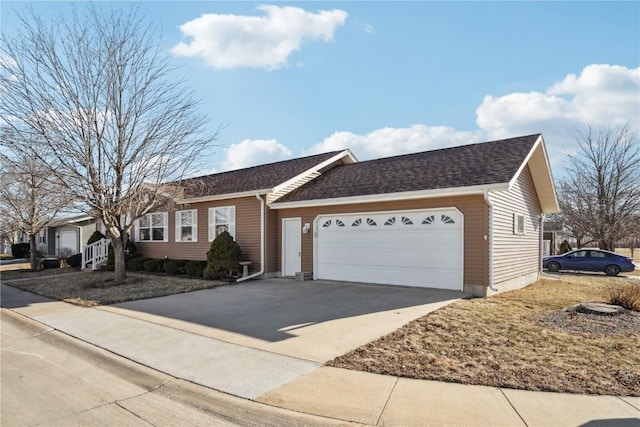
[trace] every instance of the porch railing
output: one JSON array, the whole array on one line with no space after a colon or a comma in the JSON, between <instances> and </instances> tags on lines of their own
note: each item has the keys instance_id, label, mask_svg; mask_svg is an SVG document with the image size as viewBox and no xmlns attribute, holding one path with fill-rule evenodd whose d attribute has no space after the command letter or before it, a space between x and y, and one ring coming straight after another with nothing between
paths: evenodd
<instances>
[{"instance_id":1,"label":"porch railing","mask_svg":"<svg viewBox=\"0 0 640 427\"><path fill-rule=\"evenodd\" d=\"M97 270L102 264L106 263L108 255L108 248L110 243L110 239L102 239L84 247L82 251L82 260L81 269L88 269L90 264L92 270Z\"/></svg>"}]
</instances>

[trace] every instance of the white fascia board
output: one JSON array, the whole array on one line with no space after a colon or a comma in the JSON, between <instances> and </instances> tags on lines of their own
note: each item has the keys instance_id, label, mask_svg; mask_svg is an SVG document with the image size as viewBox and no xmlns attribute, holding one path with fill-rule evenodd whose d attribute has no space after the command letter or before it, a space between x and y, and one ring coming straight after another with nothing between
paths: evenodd
<instances>
[{"instance_id":1,"label":"white fascia board","mask_svg":"<svg viewBox=\"0 0 640 427\"><path fill-rule=\"evenodd\" d=\"M549 183L551 187L552 199L549 203L553 206L552 211L557 213L559 210L559 206L556 194L556 190L548 156L545 146L543 137L541 133L532 148L509 183L509 190L514 185L522 172L536 152L539 148L541 150L550 182ZM535 174L531 173L534 180L534 186L536 183Z\"/></svg>"},{"instance_id":2,"label":"white fascia board","mask_svg":"<svg viewBox=\"0 0 640 427\"><path fill-rule=\"evenodd\" d=\"M542 134L538 138L532 147L524 160L521 164L516 172L511 179L509 183L509 188L510 190L515 183L533 155L538 147L542 142Z\"/></svg>"},{"instance_id":3,"label":"white fascia board","mask_svg":"<svg viewBox=\"0 0 640 427\"><path fill-rule=\"evenodd\" d=\"M176 203L181 204L187 204L221 200L248 197L255 197L256 194L262 195L267 194L274 190L270 188L266 189L252 190L243 192L231 193L190 198L183 199L181 198L176 198Z\"/></svg>"},{"instance_id":4,"label":"white fascia board","mask_svg":"<svg viewBox=\"0 0 640 427\"><path fill-rule=\"evenodd\" d=\"M350 163L354 163L358 161L348 148L347 149L336 155L316 165L311 168L306 170L294 177L278 185L273 188L273 193L278 193L282 189L298 181L303 178L307 177L329 165L347 156L350 160Z\"/></svg>"},{"instance_id":5,"label":"white fascia board","mask_svg":"<svg viewBox=\"0 0 640 427\"><path fill-rule=\"evenodd\" d=\"M94 219L96 218L92 216L85 216L87 217L76 218L78 219L69 220L68 223L74 223L81 222Z\"/></svg>"},{"instance_id":6,"label":"white fascia board","mask_svg":"<svg viewBox=\"0 0 640 427\"><path fill-rule=\"evenodd\" d=\"M499 184L483 185L453 188L403 192L383 194L377 194L327 199L319 199L313 200L281 203L275 202L268 206L273 209L297 208L366 203L434 198L451 197L473 195L484 195L486 191L499 191L508 189L508 183L501 183Z\"/></svg>"}]
</instances>

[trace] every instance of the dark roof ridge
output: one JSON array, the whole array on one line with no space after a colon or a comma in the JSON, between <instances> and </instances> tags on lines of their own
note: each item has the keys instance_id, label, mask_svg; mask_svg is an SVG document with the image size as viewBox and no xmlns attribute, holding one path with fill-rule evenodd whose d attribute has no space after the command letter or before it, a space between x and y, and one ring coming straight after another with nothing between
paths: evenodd
<instances>
[{"instance_id":1,"label":"dark roof ridge","mask_svg":"<svg viewBox=\"0 0 640 427\"><path fill-rule=\"evenodd\" d=\"M260 168L277 166L279 164L283 164L289 162L302 161L300 160L310 159L314 157L321 157L331 155L331 157L340 153L341 153L347 150L345 149L341 150L331 151L326 152L313 154L301 157L296 157L289 159L255 165L237 169L227 170L228 171L215 172L210 174L191 177L182 180L185 181L227 174L236 173L241 173Z\"/></svg>"},{"instance_id":2,"label":"dark roof ridge","mask_svg":"<svg viewBox=\"0 0 640 427\"><path fill-rule=\"evenodd\" d=\"M403 157L413 156L421 154L430 153L434 153L451 150L460 149L467 147L475 146L498 143L514 140L524 139L534 137L538 137L542 135L540 132L532 134L514 137L499 139L501 140L493 140L478 142L467 144L448 147L437 148L435 149L415 152L383 157L372 159L359 161L355 163L360 165L371 162L392 159L397 159Z\"/></svg>"}]
</instances>

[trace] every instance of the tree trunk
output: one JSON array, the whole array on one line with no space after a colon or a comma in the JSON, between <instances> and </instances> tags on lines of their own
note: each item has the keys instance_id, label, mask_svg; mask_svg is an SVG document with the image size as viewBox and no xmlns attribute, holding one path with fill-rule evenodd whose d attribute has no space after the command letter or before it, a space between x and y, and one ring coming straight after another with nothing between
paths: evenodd
<instances>
[{"instance_id":1,"label":"tree trunk","mask_svg":"<svg viewBox=\"0 0 640 427\"><path fill-rule=\"evenodd\" d=\"M599 248L603 250L611 251L615 251L615 246L613 242L609 239L604 239L599 241Z\"/></svg>"},{"instance_id":2,"label":"tree trunk","mask_svg":"<svg viewBox=\"0 0 640 427\"><path fill-rule=\"evenodd\" d=\"M112 239L113 252L114 256L114 281L117 283L122 283L126 280L125 257L125 244L121 238Z\"/></svg>"},{"instance_id":3,"label":"tree trunk","mask_svg":"<svg viewBox=\"0 0 640 427\"><path fill-rule=\"evenodd\" d=\"M30 265L31 271L37 271L38 269L38 257L36 239L36 235L32 233L29 237L30 241Z\"/></svg>"}]
</instances>

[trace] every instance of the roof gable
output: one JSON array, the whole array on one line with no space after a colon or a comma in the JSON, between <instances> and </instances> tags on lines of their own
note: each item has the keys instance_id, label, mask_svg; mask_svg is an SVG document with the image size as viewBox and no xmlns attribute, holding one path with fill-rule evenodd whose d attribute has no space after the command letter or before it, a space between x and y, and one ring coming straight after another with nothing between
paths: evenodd
<instances>
[{"instance_id":1,"label":"roof gable","mask_svg":"<svg viewBox=\"0 0 640 427\"><path fill-rule=\"evenodd\" d=\"M329 170L316 179L281 198L278 203L298 202L322 199L330 199L418 191L446 189L504 184L506 188L512 179L519 173L540 137L540 134L449 148L367 161L344 165Z\"/></svg>"},{"instance_id":2,"label":"roof gable","mask_svg":"<svg viewBox=\"0 0 640 427\"><path fill-rule=\"evenodd\" d=\"M183 180L181 185L184 190L183 199L188 200L242 193L257 192L269 192L281 184L301 175L320 164L323 164L333 158L337 160L350 154L347 150L330 152L257 166L199 177Z\"/></svg>"}]
</instances>

